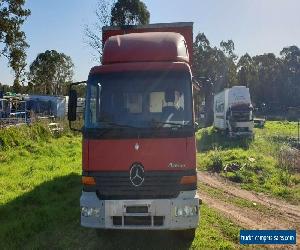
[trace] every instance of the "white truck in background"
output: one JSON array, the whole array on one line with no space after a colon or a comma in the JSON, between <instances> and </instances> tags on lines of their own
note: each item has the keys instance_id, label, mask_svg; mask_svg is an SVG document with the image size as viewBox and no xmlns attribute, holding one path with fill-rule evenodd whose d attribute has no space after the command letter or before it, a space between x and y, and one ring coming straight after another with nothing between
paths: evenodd
<instances>
[{"instance_id":1,"label":"white truck in background","mask_svg":"<svg viewBox=\"0 0 300 250\"><path fill-rule=\"evenodd\" d=\"M214 96L214 127L220 130L226 131L231 137L238 136L253 136L253 128L254 126L251 100L250 95L249 88L242 86L233 86L235 87L225 89L219 93Z\"/></svg>"}]
</instances>

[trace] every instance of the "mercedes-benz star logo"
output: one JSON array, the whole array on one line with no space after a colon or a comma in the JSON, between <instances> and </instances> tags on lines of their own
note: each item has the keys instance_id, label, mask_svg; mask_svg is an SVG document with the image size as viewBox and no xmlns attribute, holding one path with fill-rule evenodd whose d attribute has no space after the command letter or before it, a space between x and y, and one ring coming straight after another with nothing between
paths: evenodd
<instances>
[{"instance_id":1,"label":"mercedes-benz star logo","mask_svg":"<svg viewBox=\"0 0 300 250\"><path fill-rule=\"evenodd\" d=\"M130 172L130 180L133 186L137 187L141 185L144 181L144 170L142 165L140 164L135 164L131 167Z\"/></svg>"}]
</instances>

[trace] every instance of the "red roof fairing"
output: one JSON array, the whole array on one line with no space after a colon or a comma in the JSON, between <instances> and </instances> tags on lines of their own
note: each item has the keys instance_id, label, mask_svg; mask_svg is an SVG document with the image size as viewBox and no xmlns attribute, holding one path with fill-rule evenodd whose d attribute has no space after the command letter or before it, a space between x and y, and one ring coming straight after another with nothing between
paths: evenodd
<instances>
[{"instance_id":1,"label":"red roof fairing","mask_svg":"<svg viewBox=\"0 0 300 250\"><path fill-rule=\"evenodd\" d=\"M148 33L134 33L130 34L113 36L108 39L105 44L103 53L102 62L104 65L108 64L130 62L159 62L168 61L172 62L181 61L189 63L189 55L188 51L187 44L183 36L177 33L165 32L152 32Z\"/></svg>"},{"instance_id":2,"label":"red roof fairing","mask_svg":"<svg viewBox=\"0 0 300 250\"><path fill-rule=\"evenodd\" d=\"M138 25L122 26L123 27L111 26L107 26L103 27L102 32L102 42L103 46L108 39L113 36L120 35L135 33L147 33L154 32L152 33L160 32L171 33L169 32L180 34L184 37L187 45L190 63L192 62L193 44L193 22L178 22L176 23L162 23L143 25L142 26Z\"/></svg>"}]
</instances>

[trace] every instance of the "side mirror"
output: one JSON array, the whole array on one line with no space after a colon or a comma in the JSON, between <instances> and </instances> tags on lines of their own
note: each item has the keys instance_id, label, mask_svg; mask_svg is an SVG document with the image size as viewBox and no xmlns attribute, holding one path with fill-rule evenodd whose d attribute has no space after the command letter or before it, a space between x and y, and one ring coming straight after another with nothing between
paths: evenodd
<instances>
[{"instance_id":1,"label":"side mirror","mask_svg":"<svg viewBox=\"0 0 300 250\"><path fill-rule=\"evenodd\" d=\"M77 100L77 94L76 90L72 89L69 91L69 95L68 112L68 120L71 121L75 121L76 119Z\"/></svg>"}]
</instances>

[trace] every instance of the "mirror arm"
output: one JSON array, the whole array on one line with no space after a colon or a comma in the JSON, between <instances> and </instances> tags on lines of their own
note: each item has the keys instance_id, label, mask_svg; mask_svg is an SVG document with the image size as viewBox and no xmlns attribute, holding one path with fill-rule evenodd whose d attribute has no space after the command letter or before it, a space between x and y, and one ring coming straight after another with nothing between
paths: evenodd
<instances>
[{"instance_id":1,"label":"mirror arm","mask_svg":"<svg viewBox=\"0 0 300 250\"><path fill-rule=\"evenodd\" d=\"M72 87L80 84L87 83L87 81L82 81L78 82L70 83L69 88L69 92L72 88Z\"/></svg>"}]
</instances>

